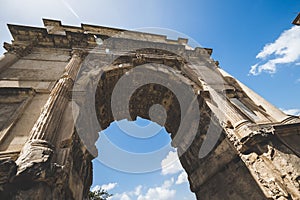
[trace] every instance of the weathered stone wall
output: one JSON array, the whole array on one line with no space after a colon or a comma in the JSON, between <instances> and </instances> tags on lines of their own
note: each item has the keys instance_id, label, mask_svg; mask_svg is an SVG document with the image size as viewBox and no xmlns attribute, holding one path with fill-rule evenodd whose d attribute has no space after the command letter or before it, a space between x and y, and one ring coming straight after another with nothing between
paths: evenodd
<instances>
[{"instance_id":1,"label":"weathered stone wall","mask_svg":"<svg viewBox=\"0 0 300 200\"><path fill-rule=\"evenodd\" d=\"M21 150L33 126L40 114L40 112L47 100L50 92L56 81L62 74L69 58L69 51L53 49L37 48L33 48L30 53L18 59L16 62L1 69L0 78L0 85L3 95L2 105L1 108L6 110L6 115L2 115L3 118L7 120L6 125L10 130L6 129L6 134L3 133L3 140L1 140L1 151L6 151L17 152ZM23 88L27 88L32 92L28 92L27 96ZM24 100L17 105L18 98L23 98ZM10 107L15 112L9 112ZM14 110L11 106L15 103ZM14 117L13 115L19 115Z\"/></svg>"}]
</instances>

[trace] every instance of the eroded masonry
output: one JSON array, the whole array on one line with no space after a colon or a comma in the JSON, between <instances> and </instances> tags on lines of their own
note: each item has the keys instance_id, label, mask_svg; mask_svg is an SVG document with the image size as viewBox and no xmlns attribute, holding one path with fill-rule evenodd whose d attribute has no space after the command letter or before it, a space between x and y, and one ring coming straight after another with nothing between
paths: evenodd
<instances>
[{"instance_id":1,"label":"eroded masonry","mask_svg":"<svg viewBox=\"0 0 300 200\"><path fill-rule=\"evenodd\" d=\"M181 163L188 175L191 190L200 199L300 199L300 134L300 117L286 115L219 67L217 62L210 58L211 49L188 47L186 39L169 40L165 36L83 24L79 27L61 25L60 21L43 19L45 28L14 25L8 25L13 39L12 43L4 43L5 53L0 62L0 199L86 199L92 180L92 160L98 154L95 144L98 138L98 132L106 128L113 121L130 117L134 119L138 116L152 120L165 126L172 138L172 145L177 148ZM162 84L156 84L154 79L148 84L141 85L131 94L127 105L118 104L112 107L112 101L116 85L122 77L129 76L135 68L143 70L132 78L133 82L149 79L150 74L159 74L154 78ZM195 97L184 106L179 96L185 96L186 89L179 95L171 89L172 85L179 84L190 88ZM166 111L154 119L149 116L149 109L154 105L161 105Z\"/></svg>"}]
</instances>

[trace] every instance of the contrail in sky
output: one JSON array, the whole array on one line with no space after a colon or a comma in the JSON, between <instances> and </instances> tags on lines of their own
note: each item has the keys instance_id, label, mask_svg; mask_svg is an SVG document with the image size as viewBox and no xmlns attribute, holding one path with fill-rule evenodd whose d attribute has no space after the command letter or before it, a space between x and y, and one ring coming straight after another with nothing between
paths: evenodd
<instances>
[{"instance_id":1,"label":"contrail in sky","mask_svg":"<svg viewBox=\"0 0 300 200\"><path fill-rule=\"evenodd\" d=\"M78 20L81 21L79 16L77 14L68 3L64 0L62 0L63 4L67 7Z\"/></svg>"}]
</instances>

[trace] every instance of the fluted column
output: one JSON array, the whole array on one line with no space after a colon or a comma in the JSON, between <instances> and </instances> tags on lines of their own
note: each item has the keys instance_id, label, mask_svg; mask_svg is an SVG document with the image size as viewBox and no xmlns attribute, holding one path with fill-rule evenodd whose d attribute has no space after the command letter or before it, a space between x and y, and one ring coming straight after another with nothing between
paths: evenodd
<instances>
[{"instance_id":1,"label":"fluted column","mask_svg":"<svg viewBox=\"0 0 300 200\"><path fill-rule=\"evenodd\" d=\"M72 52L72 56L69 62L65 68L65 71L61 78L57 81L54 87L51 92L49 97L38 119L32 129L28 140L25 144L23 148L19 157L16 162L18 166L18 174L22 172L36 163L42 163L47 162L53 153L54 143L57 135L56 134L66 106L69 100L69 91L72 89L74 81L79 70L83 55L81 51L76 50Z\"/></svg>"},{"instance_id":2,"label":"fluted column","mask_svg":"<svg viewBox=\"0 0 300 200\"><path fill-rule=\"evenodd\" d=\"M68 91L71 90L78 71L80 67L81 58L78 52L74 52L71 59L67 65L65 71L63 75L57 82L51 92L48 100L47 101L39 118L31 131L29 140L45 140L51 143L55 140L55 135L57 127L60 121L65 107L68 101Z\"/></svg>"}]
</instances>

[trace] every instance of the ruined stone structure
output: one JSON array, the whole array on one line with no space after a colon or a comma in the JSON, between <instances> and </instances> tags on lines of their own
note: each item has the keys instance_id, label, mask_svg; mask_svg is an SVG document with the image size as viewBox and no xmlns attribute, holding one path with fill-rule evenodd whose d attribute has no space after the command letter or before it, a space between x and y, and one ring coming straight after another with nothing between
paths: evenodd
<instances>
[{"instance_id":1,"label":"ruined stone structure","mask_svg":"<svg viewBox=\"0 0 300 200\"><path fill-rule=\"evenodd\" d=\"M0 62L0 199L86 199L92 180L92 169L91 160L98 155L95 146L99 131L108 127L111 121L129 117L123 113L128 112L133 120L138 116L149 119L149 110L153 104L159 104L165 109L166 119L164 124L159 118L153 120L165 126L172 138L172 145L177 148L181 163L188 175L191 190L200 199L300 199L300 158L300 117L286 115L219 67L217 62L210 58L211 49L188 47L186 39L170 40L164 36L83 24L79 27L65 26L59 21L44 19L45 28L12 25L7 25L13 37L12 44L5 43L3 47L7 50ZM137 88L130 96L128 107L120 105L112 107L111 101L114 89L119 79L129 74L138 66L149 73L141 73L132 80L146 79L152 74L158 73L162 80L166 80L165 85L150 83ZM170 89L168 83L188 86L196 97L189 105L181 105L180 97ZM195 109L199 111L198 118L188 118ZM187 119L186 124L181 127L182 121ZM182 112L182 107L187 107L186 112ZM199 107L192 107L194 102ZM180 132L181 128L188 131Z\"/></svg>"}]
</instances>

